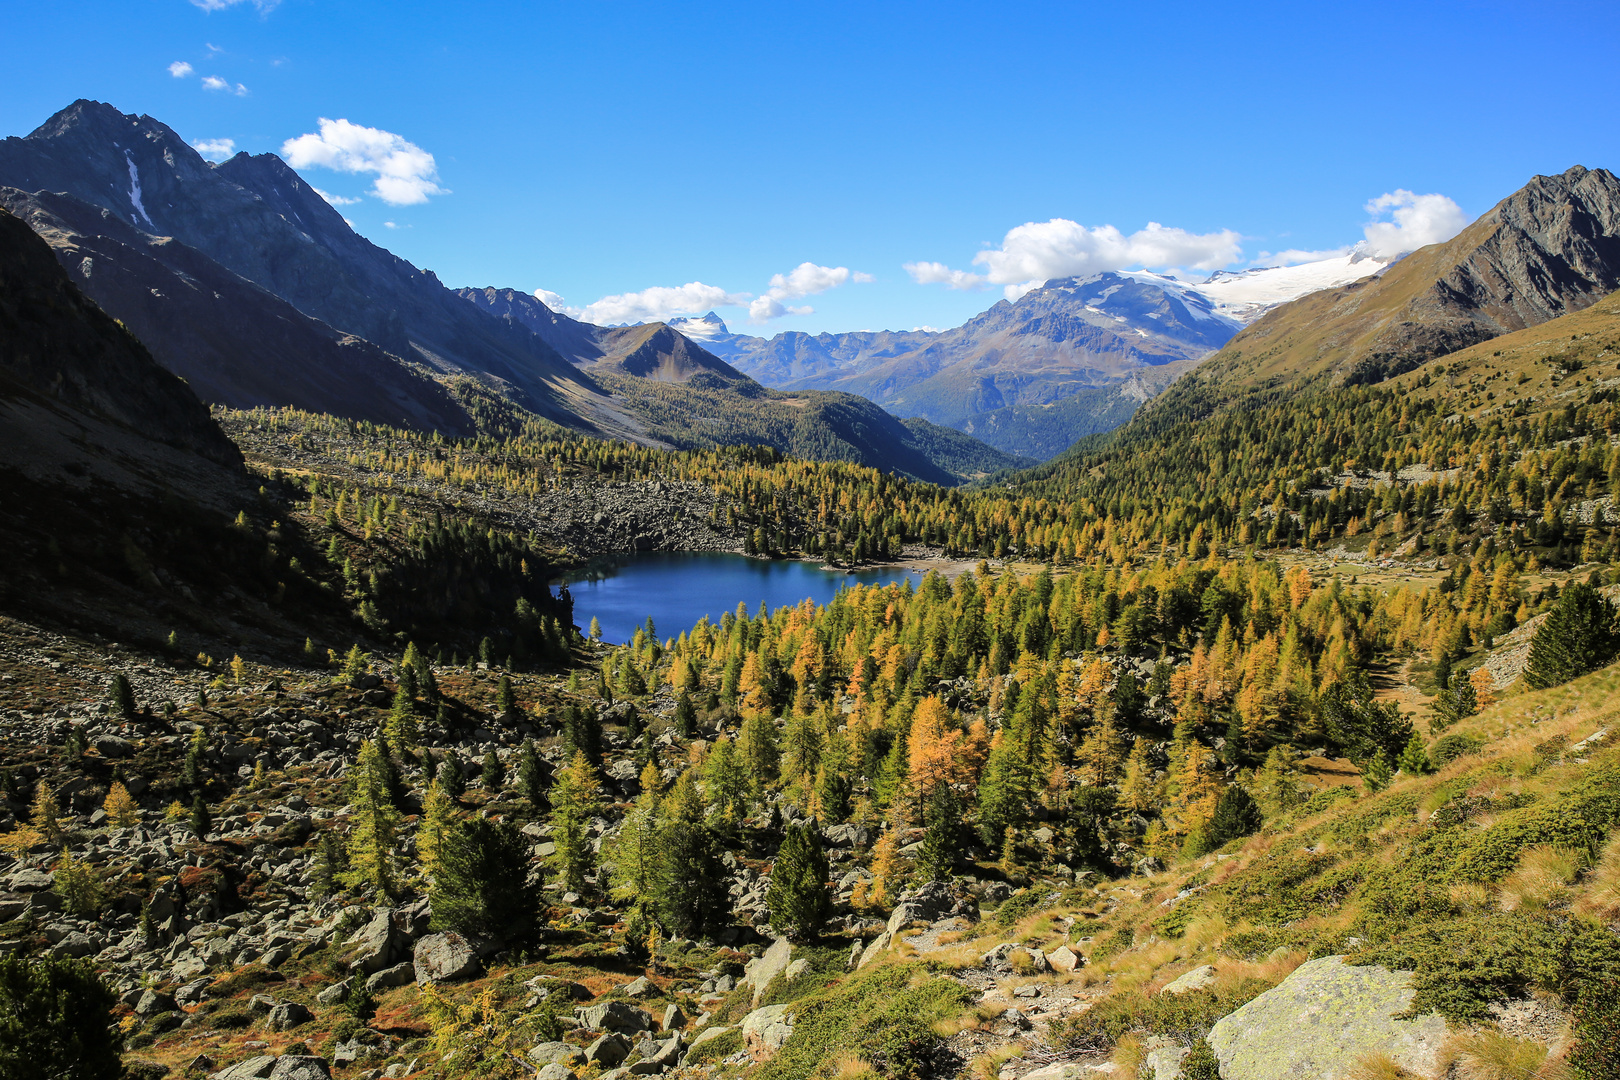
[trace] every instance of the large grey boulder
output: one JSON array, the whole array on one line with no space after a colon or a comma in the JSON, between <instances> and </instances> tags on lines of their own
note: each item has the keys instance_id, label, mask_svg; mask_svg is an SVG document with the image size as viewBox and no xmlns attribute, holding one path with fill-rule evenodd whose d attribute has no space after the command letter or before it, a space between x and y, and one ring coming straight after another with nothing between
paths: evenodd
<instances>
[{"instance_id":1,"label":"large grey boulder","mask_svg":"<svg viewBox=\"0 0 1620 1080\"><path fill-rule=\"evenodd\" d=\"M676 1066L680 1059L683 1049L682 1041L678 1035L650 1045L642 1050L642 1058L630 1066L630 1070L633 1075L654 1075Z\"/></svg>"},{"instance_id":2,"label":"large grey boulder","mask_svg":"<svg viewBox=\"0 0 1620 1080\"><path fill-rule=\"evenodd\" d=\"M477 975L481 968L476 949L461 935L452 932L428 935L417 941L414 952L415 980L420 983L454 981Z\"/></svg>"},{"instance_id":3,"label":"large grey boulder","mask_svg":"<svg viewBox=\"0 0 1620 1080\"><path fill-rule=\"evenodd\" d=\"M347 943L358 947L356 956L350 967L368 976L389 967L403 959L404 943L394 925L390 911L379 910Z\"/></svg>"},{"instance_id":4,"label":"large grey boulder","mask_svg":"<svg viewBox=\"0 0 1620 1080\"><path fill-rule=\"evenodd\" d=\"M653 1029L652 1017L647 1011L621 1002L616 1001L587 1006L575 1006L575 1016L585 1028L592 1030L607 1030L632 1033L638 1033Z\"/></svg>"},{"instance_id":5,"label":"large grey boulder","mask_svg":"<svg viewBox=\"0 0 1620 1080\"><path fill-rule=\"evenodd\" d=\"M586 1062L602 1067L611 1068L620 1064L630 1055L633 1045L630 1040L619 1034L610 1032L601 1036L585 1049Z\"/></svg>"},{"instance_id":6,"label":"large grey boulder","mask_svg":"<svg viewBox=\"0 0 1620 1080\"><path fill-rule=\"evenodd\" d=\"M313 1013L304 1005L294 1002L284 1002L273 1007L267 1016L266 1027L273 1031L286 1031L315 1019Z\"/></svg>"},{"instance_id":7,"label":"large grey boulder","mask_svg":"<svg viewBox=\"0 0 1620 1080\"><path fill-rule=\"evenodd\" d=\"M326 1059L312 1055L284 1055L276 1060L275 1066L269 1075L269 1080L330 1080L330 1073Z\"/></svg>"},{"instance_id":8,"label":"large grey boulder","mask_svg":"<svg viewBox=\"0 0 1620 1080\"><path fill-rule=\"evenodd\" d=\"M789 1003L762 1007L751 1012L742 1020L741 1029L747 1050L756 1062L763 1062L772 1058L792 1034L794 1026Z\"/></svg>"},{"instance_id":9,"label":"large grey boulder","mask_svg":"<svg viewBox=\"0 0 1620 1080\"><path fill-rule=\"evenodd\" d=\"M554 1041L537 1044L529 1050L529 1057L538 1067L558 1063L568 1066L582 1065L586 1060L579 1048L565 1042Z\"/></svg>"},{"instance_id":10,"label":"large grey boulder","mask_svg":"<svg viewBox=\"0 0 1620 1080\"><path fill-rule=\"evenodd\" d=\"M552 1062L541 1067L536 1074L535 1080L578 1080L576 1073L566 1065L560 1062Z\"/></svg>"},{"instance_id":11,"label":"large grey boulder","mask_svg":"<svg viewBox=\"0 0 1620 1080\"><path fill-rule=\"evenodd\" d=\"M373 994L384 990L409 985L418 979L413 962L406 961L370 975L365 982L366 989Z\"/></svg>"},{"instance_id":12,"label":"large grey boulder","mask_svg":"<svg viewBox=\"0 0 1620 1080\"><path fill-rule=\"evenodd\" d=\"M753 989L752 1005L757 1006L761 996L772 981L786 969L790 962L792 946L786 937L777 939L763 955L748 962L745 968L743 982Z\"/></svg>"},{"instance_id":13,"label":"large grey boulder","mask_svg":"<svg viewBox=\"0 0 1620 1080\"><path fill-rule=\"evenodd\" d=\"M211 1074L210 1080L267 1080L276 1064L277 1059L273 1056L261 1055L244 1060Z\"/></svg>"},{"instance_id":14,"label":"large grey boulder","mask_svg":"<svg viewBox=\"0 0 1620 1080\"><path fill-rule=\"evenodd\" d=\"M1409 1009L1413 998L1412 973L1373 966L1348 966L1338 955L1305 963L1277 986L1217 1022L1206 1039L1218 1058L1222 1080L1291 1080L1298 1077L1332 1080L1345 1076L1361 1058L1384 1053L1406 1070L1425 1076L1435 1073L1440 1049L1448 1034L1444 1019L1433 1013L1407 1020L1395 1019Z\"/></svg>"},{"instance_id":15,"label":"large grey boulder","mask_svg":"<svg viewBox=\"0 0 1620 1080\"><path fill-rule=\"evenodd\" d=\"M1178 995L1207 988L1215 983L1215 968L1211 965L1204 965L1187 971L1161 989L1160 993L1165 994Z\"/></svg>"}]
</instances>

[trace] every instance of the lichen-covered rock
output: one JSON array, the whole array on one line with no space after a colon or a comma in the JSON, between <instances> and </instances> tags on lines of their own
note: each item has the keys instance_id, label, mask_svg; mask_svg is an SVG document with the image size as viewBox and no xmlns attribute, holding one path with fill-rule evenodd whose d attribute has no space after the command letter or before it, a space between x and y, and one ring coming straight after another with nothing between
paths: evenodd
<instances>
[{"instance_id":1,"label":"lichen-covered rock","mask_svg":"<svg viewBox=\"0 0 1620 1080\"><path fill-rule=\"evenodd\" d=\"M428 935L416 943L413 956L414 978L420 983L453 981L473 977L479 973L481 966L476 952L465 938L453 932Z\"/></svg>"},{"instance_id":2,"label":"lichen-covered rock","mask_svg":"<svg viewBox=\"0 0 1620 1080\"><path fill-rule=\"evenodd\" d=\"M794 1027L788 1004L761 1007L751 1012L742 1020L741 1029L747 1049L756 1062L770 1060L791 1035Z\"/></svg>"},{"instance_id":3,"label":"lichen-covered rock","mask_svg":"<svg viewBox=\"0 0 1620 1080\"><path fill-rule=\"evenodd\" d=\"M1276 987L1215 1023L1206 1040L1217 1055L1223 1080L1293 1080L1300 1077L1337 1080L1363 1057L1383 1053L1408 1070L1425 1076L1434 1073L1440 1046L1448 1036L1445 1021L1432 1013L1409 1020L1395 1019L1409 1008L1414 994L1410 972L1392 971L1377 966L1347 966L1341 957L1327 957L1304 964Z\"/></svg>"},{"instance_id":4,"label":"lichen-covered rock","mask_svg":"<svg viewBox=\"0 0 1620 1080\"><path fill-rule=\"evenodd\" d=\"M745 968L743 983L753 988L753 1004L757 1005L762 995L771 982L784 971L790 962L792 946L786 937L777 939L763 955L756 959L749 961Z\"/></svg>"},{"instance_id":5,"label":"lichen-covered rock","mask_svg":"<svg viewBox=\"0 0 1620 1080\"><path fill-rule=\"evenodd\" d=\"M330 1072L326 1059L313 1055L285 1055L278 1058L268 1080L330 1080Z\"/></svg>"},{"instance_id":6,"label":"lichen-covered rock","mask_svg":"<svg viewBox=\"0 0 1620 1080\"><path fill-rule=\"evenodd\" d=\"M1186 972L1161 989L1160 993L1177 995L1207 988L1215 982L1215 968L1210 965L1203 965Z\"/></svg>"}]
</instances>

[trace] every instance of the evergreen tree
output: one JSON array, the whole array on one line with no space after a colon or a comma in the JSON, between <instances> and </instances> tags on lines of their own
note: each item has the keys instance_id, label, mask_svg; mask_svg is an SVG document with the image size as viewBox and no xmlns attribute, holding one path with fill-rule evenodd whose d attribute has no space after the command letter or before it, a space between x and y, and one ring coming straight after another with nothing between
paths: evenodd
<instances>
[{"instance_id":1,"label":"evergreen tree","mask_svg":"<svg viewBox=\"0 0 1620 1080\"><path fill-rule=\"evenodd\" d=\"M1255 775L1254 793L1262 808L1263 814L1268 817L1279 816L1298 806L1304 800L1300 791L1295 761L1298 754L1288 744L1279 744L1271 748L1264 763Z\"/></svg>"},{"instance_id":2,"label":"evergreen tree","mask_svg":"<svg viewBox=\"0 0 1620 1080\"><path fill-rule=\"evenodd\" d=\"M1388 758L1381 748L1363 770L1363 782L1369 792L1378 792L1387 787L1394 775Z\"/></svg>"},{"instance_id":3,"label":"evergreen tree","mask_svg":"<svg viewBox=\"0 0 1620 1080\"><path fill-rule=\"evenodd\" d=\"M1070 821L1074 831L1076 854L1081 861L1094 866L1101 866L1107 853L1106 840L1110 820L1115 811L1116 797L1111 788L1087 784L1080 787L1075 793L1070 814Z\"/></svg>"},{"instance_id":4,"label":"evergreen tree","mask_svg":"<svg viewBox=\"0 0 1620 1080\"><path fill-rule=\"evenodd\" d=\"M738 751L752 793L756 795L776 780L780 758L775 725L766 716L758 715L745 720L738 741Z\"/></svg>"},{"instance_id":5,"label":"evergreen tree","mask_svg":"<svg viewBox=\"0 0 1620 1080\"><path fill-rule=\"evenodd\" d=\"M190 826L194 834L200 838L205 837L211 830L212 823L209 809L202 793L198 792L194 795L190 816Z\"/></svg>"},{"instance_id":6,"label":"evergreen tree","mask_svg":"<svg viewBox=\"0 0 1620 1080\"><path fill-rule=\"evenodd\" d=\"M353 808L348 854L349 869L343 878L350 887L372 885L385 896L393 897L397 885L394 855L400 816L389 794L389 766L377 743L369 741L362 744L357 763L350 780L350 802Z\"/></svg>"},{"instance_id":7,"label":"evergreen tree","mask_svg":"<svg viewBox=\"0 0 1620 1080\"><path fill-rule=\"evenodd\" d=\"M531 880L529 844L511 822L495 823L477 816L450 828L443 840L431 894L434 928L505 940L511 946L522 948L532 945L538 932L538 911L532 899L537 882Z\"/></svg>"},{"instance_id":8,"label":"evergreen tree","mask_svg":"<svg viewBox=\"0 0 1620 1080\"><path fill-rule=\"evenodd\" d=\"M182 772L183 783L194 791L203 785L203 771L208 742L204 731L200 726L191 739Z\"/></svg>"},{"instance_id":9,"label":"evergreen tree","mask_svg":"<svg viewBox=\"0 0 1620 1080\"><path fill-rule=\"evenodd\" d=\"M0 1076L8 1080L41 1077L61 1078L65 1080L119 1080L125 1074L120 1057L120 1042L111 1012L118 999L88 961L14 954L0 957Z\"/></svg>"},{"instance_id":10,"label":"evergreen tree","mask_svg":"<svg viewBox=\"0 0 1620 1080\"><path fill-rule=\"evenodd\" d=\"M482 762L481 778L485 791L492 794L500 790L505 782L505 768L495 750L492 748L486 752Z\"/></svg>"},{"instance_id":11,"label":"evergreen tree","mask_svg":"<svg viewBox=\"0 0 1620 1080\"><path fill-rule=\"evenodd\" d=\"M396 691L389 714L385 721L384 730L389 746L408 758L420 742L414 702L402 680Z\"/></svg>"},{"instance_id":12,"label":"evergreen tree","mask_svg":"<svg viewBox=\"0 0 1620 1080\"><path fill-rule=\"evenodd\" d=\"M137 707L132 688L126 676L120 673L114 676L110 693L110 704L115 714L127 721L135 719Z\"/></svg>"},{"instance_id":13,"label":"evergreen tree","mask_svg":"<svg viewBox=\"0 0 1620 1080\"><path fill-rule=\"evenodd\" d=\"M318 898L324 898L333 894L341 883L346 867L345 851L341 837L334 828L321 831L316 857L312 886L312 893Z\"/></svg>"},{"instance_id":14,"label":"evergreen tree","mask_svg":"<svg viewBox=\"0 0 1620 1080\"><path fill-rule=\"evenodd\" d=\"M1575 583L1565 588L1532 639L1524 674L1527 685L1534 689L1556 686L1608 664L1620 653L1620 616L1614 604L1606 600L1589 583Z\"/></svg>"},{"instance_id":15,"label":"evergreen tree","mask_svg":"<svg viewBox=\"0 0 1620 1080\"><path fill-rule=\"evenodd\" d=\"M1024 763L1015 744L998 732L992 746L978 789L978 832L985 845L993 847L999 844L1006 830L1021 823L1033 801L1033 776Z\"/></svg>"},{"instance_id":16,"label":"evergreen tree","mask_svg":"<svg viewBox=\"0 0 1620 1080\"><path fill-rule=\"evenodd\" d=\"M732 742L721 733L711 749L704 767L704 792L719 818L732 824L744 817L749 786L748 776Z\"/></svg>"},{"instance_id":17,"label":"evergreen tree","mask_svg":"<svg viewBox=\"0 0 1620 1080\"><path fill-rule=\"evenodd\" d=\"M522 795L529 803L532 810L537 811L546 805L544 790L544 773L539 754L533 739L528 737L522 745L517 773L518 786Z\"/></svg>"},{"instance_id":18,"label":"evergreen tree","mask_svg":"<svg viewBox=\"0 0 1620 1080\"><path fill-rule=\"evenodd\" d=\"M503 674L499 681L496 700L498 713L507 714L516 712L516 700L512 683L508 675Z\"/></svg>"},{"instance_id":19,"label":"evergreen tree","mask_svg":"<svg viewBox=\"0 0 1620 1080\"><path fill-rule=\"evenodd\" d=\"M615 874L622 899L636 900L651 897L657 886L659 858L660 802L659 790L660 776L656 765L649 764L642 771L640 778L641 793L631 810L627 813L614 849Z\"/></svg>"},{"instance_id":20,"label":"evergreen tree","mask_svg":"<svg viewBox=\"0 0 1620 1080\"><path fill-rule=\"evenodd\" d=\"M690 769L681 775L663 807L664 824L659 833L660 856L655 905L659 920L671 935L694 937L718 929L728 908L725 868L721 862L719 843L703 819L703 808Z\"/></svg>"},{"instance_id":21,"label":"evergreen tree","mask_svg":"<svg viewBox=\"0 0 1620 1080\"><path fill-rule=\"evenodd\" d=\"M552 815L553 839L556 849L555 856L563 882L568 890L581 893L585 886L585 878L593 863L593 853L589 842L588 827L591 820L599 811L600 782L590 762L582 752L576 751L571 763L560 775L552 790L553 811Z\"/></svg>"},{"instance_id":22,"label":"evergreen tree","mask_svg":"<svg viewBox=\"0 0 1620 1080\"><path fill-rule=\"evenodd\" d=\"M695 734L696 726L695 711L689 694L684 689L678 697L673 721L675 734L681 738L690 738Z\"/></svg>"},{"instance_id":23,"label":"evergreen tree","mask_svg":"<svg viewBox=\"0 0 1620 1080\"><path fill-rule=\"evenodd\" d=\"M1401 773L1410 777L1420 776L1429 771L1430 767L1425 745L1421 737L1415 731L1399 758L1398 766Z\"/></svg>"},{"instance_id":24,"label":"evergreen tree","mask_svg":"<svg viewBox=\"0 0 1620 1080\"><path fill-rule=\"evenodd\" d=\"M442 785L435 781L429 785L423 804L423 812L417 835L417 850L420 863L424 872L431 876L436 872L444 838L454 823L454 802Z\"/></svg>"},{"instance_id":25,"label":"evergreen tree","mask_svg":"<svg viewBox=\"0 0 1620 1080\"><path fill-rule=\"evenodd\" d=\"M459 800L465 792L465 778L454 751L447 751L438 764L435 774L435 783L442 787L451 800Z\"/></svg>"},{"instance_id":26,"label":"evergreen tree","mask_svg":"<svg viewBox=\"0 0 1620 1080\"><path fill-rule=\"evenodd\" d=\"M1248 835L1258 830L1262 823L1260 808L1247 790L1240 785L1234 784L1224 790L1217 801L1214 812L1207 827L1208 839L1211 848L1219 848L1231 840Z\"/></svg>"},{"instance_id":27,"label":"evergreen tree","mask_svg":"<svg viewBox=\"0 0 1620 1080\"><path fill-rule=\"evenodd\" d=\"M925 835L917 857L917 871L928 881L949 881L960 846L960 805L950 784L938 784L929 797L925 817Z\"/></svg>"},{"instance_id":28,"label":"evergreen tree","mask_svg":"<svg viewBox=\"0 0 1620 1080\"><path fill-rule=\"evenodd\" d=\"M807 825L795 824L789 826L774 863L770 878L767 900L773 928L792 939L801 940L816 937L831 910L830 870L816 825L813 818Z\"/></svg>"}]
</instances>

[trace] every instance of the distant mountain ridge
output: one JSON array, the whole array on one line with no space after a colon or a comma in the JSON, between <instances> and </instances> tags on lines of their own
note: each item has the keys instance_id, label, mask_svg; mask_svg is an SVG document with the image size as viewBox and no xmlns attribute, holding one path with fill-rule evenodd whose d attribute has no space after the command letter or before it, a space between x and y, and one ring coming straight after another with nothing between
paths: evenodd
<instances>
[{"instance_id":1,"label":"distant mountain ridge","mask_svg":"<svg viewBox=\"0 0 1620 1080\"><path fill-rule=\"evenodd\" d=\"M868 331L812 335L789 330L768 339L732 333L715 313L669 323L738 369L771 386L792 389L834 389L857 393L898 412L915 414L971 433L1008 452L1048 458L1084 435L1108 430L1129 418L1137 406L1177 376L1220 348L1257 315L1304 292L1372 275L1388 264L1353 251L1317 263L1221 273L1200 284L1142 271L1114 271L1052 280L1015 301L1004 300L952 330Z\"/></svg>"},{"instance_id":2,"label":"distant mountain ridge","mask_svg":"<svg viewBox=\"0 0 1620 1080\"><path fill-rule=\"evenodd\" d=\"M355 233L334 208L275 154L246 155L212 166L167 126L150 117L125 115L108 105L81 99L26 136L0 140L0 199L23 214L97 302L148 340L155 356L211 400L238 406L275 404L462 435L476 427L467 408L451 393L477 396L465 380L569 429L657 446L765 444L806 456L850 460L945 484L1023 464L963 434L917 433L869 402L841 394L793 401L767 390L680 334L662 325L604 328L575 323L510 290L457 291Z\"/></svg>"}]
</instances>

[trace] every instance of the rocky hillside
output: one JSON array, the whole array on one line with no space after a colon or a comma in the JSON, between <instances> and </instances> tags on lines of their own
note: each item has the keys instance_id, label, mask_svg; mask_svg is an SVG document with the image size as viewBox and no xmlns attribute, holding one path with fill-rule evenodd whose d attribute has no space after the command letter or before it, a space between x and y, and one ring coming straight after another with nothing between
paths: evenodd
<instances>
[{"instance_id":1,"label":"rocky hillside","mask_svg":"<svg viewBox=\"0 0 1620 1080\"><path fill-rule=\"evenodd\" d=\"M354 233L338 213L278 157L241 155L219 166L210 165L174 131L154 118L125 115L102 103L79 100L29 135L0 141L0 184L29 192L62 192L112 213L129 226L155 236L171 237L337 330L357 336L393 354L442 372L467 373L509 390L528 408L565 424L589 427L612 420L594 411L603 396L585 378L534 335L480 315L427 271L420 270Z\"/></svg>"},{"instance_id":2,"label":"rocky hillside","mask_svg":"<svg viewBox=\"0 0 1620 1080\"><path fill-rule=\"evenodd\" d=\"M1376 383L1451 352L1585 308L1620 285L1620 180L1606 170L1575 167L1557 176L1537 176L1450 241L1414 252L1372 279L1309 295L1272 310L1210 358L1201 372L1205 379L1240 386Z\"/></svg>"},{"instance_id":3,"label":"rocky hillside","mask_svg":"<svg viewBox=\"0 0 1620 1080\"><path fill-rule=\"evenodd\" d=\"M57 405L115 421L149 439L190 450L223 464L241 460L237 452L212 423L207 411L185 384L159 367L139 341L80 292L53 258L51 250L21 219L0 208L0 374L14 409L24 407L18 397L35 395Z\"/></svg>"},{"instance_id":4,"label":"rocky hillside","mask_svg":"<svg viewBox=\"0 0 1620 1080\"><path fill-rule=\"evenodd\" d=\"M179 241L142 232L109 211L65 195L0 188L0 203L29 224L87 295L140 339L166 369L182 377L203 401L235 407L288 406L361 420L443 431L448 434L471 433L473 422L424 364L409 365L366 340L335 330Z\"/></svg>"}]
</instances>

